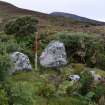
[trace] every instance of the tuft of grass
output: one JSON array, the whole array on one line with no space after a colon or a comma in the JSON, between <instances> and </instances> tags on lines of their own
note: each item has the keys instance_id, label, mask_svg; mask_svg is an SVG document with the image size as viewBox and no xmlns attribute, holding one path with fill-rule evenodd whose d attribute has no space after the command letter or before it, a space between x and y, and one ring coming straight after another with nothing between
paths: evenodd
<instances>
[{"instance_id":1,"label":"tuft of grass","mask_svg":"<svg viewBox=\"0 0 105 105\"><path fill-rule=\"evenodd\" d=\"M75 75L76 74L80 74L85 68L85 65L84 64L76 63L77 64L72 63L71 65L74 70Z\"/></svg>"}]
</instances>

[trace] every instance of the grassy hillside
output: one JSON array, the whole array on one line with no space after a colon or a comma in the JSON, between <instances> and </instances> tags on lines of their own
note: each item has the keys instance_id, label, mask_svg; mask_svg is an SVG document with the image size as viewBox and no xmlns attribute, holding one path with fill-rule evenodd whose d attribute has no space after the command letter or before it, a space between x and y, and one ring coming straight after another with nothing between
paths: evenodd
<instances>
[{"instance_id":1,"label":"grassy hillside","mask_svg":"<svg viewBox=\"0 0 105 105\"><path fill-rule=\"evenodd\" d=\"M59 16L63 17L70 18L81 22L86 23L93 25L100 25L101 26L105 25L105 22L98 21L90 19L76 15L62 12L54 12L49 15L53 16L57 16L61 17Z\"/></svg>"},{"instance_id":2,"label":"grassy hillside","mask_svg":"<svg viewBox=\"0 0 105 105\"><path fill-rule=\"evenodd\" d=\"M96 26L90 23L86 23L63 17L56 16L51 16L47 14L42 13L23 9L16 7L8 3L0 1L0 105L104 105L105 101L105 42L104 38L105 32L105 26ZM25 16L32 16L36 18L39 22L37 28L40 33L40 47L38 51L38 58L43 50L48 44L51 40L58 40L62 41L65 45L66 50L67 54L68 64L65 66L58 69L54 68L45 68L38 64L38 69L36 72L34 66L34 61L35 55L33 51L33 47L35 38L35 34L32 33L27 35L22 33L25 31L21 31L16 33L8 34L4 31L4 25L8 23L9 21L16 22L16 19L20 19L19 17ZM16 72L15 74L11 75L8 74L8 69L10 69L12 63L11 63L8 55L14 51L18 51L28 55L33 68L32 71ZM95 71L96 75L100 75L103 79L97 82L89 71ZM75 75L75 74L80 76L80 81L72 81L67 77L70 75ZM18 29L21 27L21 22L19 20L18 23L13 24L9 23L15 31L14 27L19 26ZM26 19L28 18L23 18Z\"/></svg>"},{"instance_id":3,"label":"grassy hillside","mask_svg":"<svg viewBox=\"0 0 105 105\"><path fill-rule=\"evenodd\" d=\"M0 27L2 28L5 23L7 23L8 20L19 17L27 15L32 15L36 17L37 17L37 18L39 21L39 30L44 33L45 32L49 34L54 33L58 31L80 31L96 33L104 34L105 30L104 32L104 27L102 26L93 26L95 25L90 22L85 23L81 21L76 20L72 18L68 18L57 16L51 16L47 14L42 13L29 10L19 8L15 6L5 2L0 1L0 25L1 23ZM98 27L98 31L97 29ZM91 30L92 29L94 30Z\"/></svg>"}]
</instances>

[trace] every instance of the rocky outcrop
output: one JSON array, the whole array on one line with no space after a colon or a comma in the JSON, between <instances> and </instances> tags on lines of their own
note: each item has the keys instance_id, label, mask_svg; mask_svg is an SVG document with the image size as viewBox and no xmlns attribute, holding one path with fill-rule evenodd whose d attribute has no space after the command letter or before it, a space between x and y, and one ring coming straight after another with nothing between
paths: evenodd
<instances>
[{"instance_id":1,"label":"rocky outcrop","mask_svg":"<svg viewBox=\"0 0 105 105\"><path fill-rule=\"evenodd\" d=\"M67 64L67 60L65 48L63 43L58 41L52 41L45 49L42 53L40 57L40 64L45 67L59 67Z\"/></svg>"},{"instance_id":2,"label":"rocky outcrop","mask_svg":"<svg viewBox=\"0 0 105 105\"><path fill-rule=\"evenodd\" d=\"M14 65L12 68L13 69L9 72L12 74L18 71L25 71L23 70L28 71L32 70L32 65L31 67L30 61L27 55L24 54L20 52L15 52L11 54L10 53L10 58L12 61Z\"/></svg>"}]
</instances>

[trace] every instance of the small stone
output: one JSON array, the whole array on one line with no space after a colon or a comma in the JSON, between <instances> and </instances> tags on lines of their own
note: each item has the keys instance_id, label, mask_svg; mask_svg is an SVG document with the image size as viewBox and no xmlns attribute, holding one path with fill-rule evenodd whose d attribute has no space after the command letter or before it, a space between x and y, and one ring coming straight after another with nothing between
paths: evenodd
<instances>
[{"instance_id":1,"label":"small stone","mask_svg":"<svg viewBox=\"0 0 105 105\"><path fill-rule=\"evenodd\" d=\"M80 80L80 76L78 75L69 75L68 78L69 80L78 81Z\"/></svg>"},{"instance_id":2,"label":"small stone","mask_svg":"<svg viewBox=\"0 0 105 105\"><path fill-rule=\"evenodd\" d=\"M93 79L94 77L94 81L101 81L102 79L102 77L94 71L90 71L90 74L91 72Z\"/></svg>"}]
</instances>

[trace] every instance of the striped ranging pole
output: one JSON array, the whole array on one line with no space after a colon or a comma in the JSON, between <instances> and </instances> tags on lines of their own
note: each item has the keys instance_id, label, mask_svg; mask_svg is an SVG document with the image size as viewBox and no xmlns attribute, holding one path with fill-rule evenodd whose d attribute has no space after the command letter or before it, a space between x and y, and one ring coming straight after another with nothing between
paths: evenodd
<instances>
[{"instance_id":1,"label":"striped ranging pole","mask_svg":"<svg viewBox=\"0 0 105 105\"><path fill-rule=\"evenodd\" d=\"M40 33L36 32L35 39L35 71L39 70L38 69L38 54L39 42L39 37L40 39L39 34Z\"/></svg>"}]
</instances>

